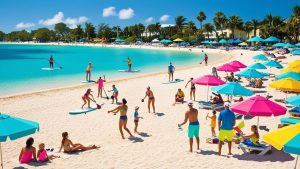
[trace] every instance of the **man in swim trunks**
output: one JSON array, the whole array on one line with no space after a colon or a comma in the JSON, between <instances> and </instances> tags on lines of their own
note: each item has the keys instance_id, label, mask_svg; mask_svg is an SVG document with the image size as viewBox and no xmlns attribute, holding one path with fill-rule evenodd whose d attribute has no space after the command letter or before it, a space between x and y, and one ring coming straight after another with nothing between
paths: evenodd
<instances>
[{"instance_id":1,"label":"man in swim trunks","mask_svg":"<svg viewBox=\"0 0 300 169\"><path fill-rule=\"evenodd\" d=\"M169 81L171 81L171 78L173 82L173 77L175 69L175 68L170 61L170 65L168 67Z\"/></svg>"},{"instance_id":2,"label":"man in swim trunks","mask_svg":"<svg viewBox=\"0 0 300 169\"><path fill-rule=\"evenodd\" d=\"M90 81L91 79L91 70L93 67L91 62L89 62L89 63L86 70L86 81Z\"/></svg>"},{"instance_id":3,"label":"man in swim trunks","mask_svg":"<svg viewBox=\"0 0 300 169\"><path fill-rule=\"evenodd\" d=\"M131 59L128 57L127 61L128 65L128 70L131 71L132 63Z\"/></svg>"},{"instance_id":4,"label":"man in swim trunks","mask_svg":"<svg viewBox=\"0 0 300 169\"><path fill-rule=\"evenodd\" d=\"M191 102L189 103L188 104L189 109L185 114L185 118L183 123L179 124L178 123L178 127L180 127L185 124L189 121L188 133L190 149L190 152L193 152L193 137L197 138L196 139L197 145L197 149L198 153L200 151L199 144L200 140L199 137L199 133L200 125L198 119L198 110L194 108L193 107L193 103Z\"/></svg>"},{"instance_id":5,"label":"man in swim trunks","mask_svg":"<svg viewBox=\"0 0 300 169\"><path fill-rule=\"evenodd\" d=\"M218 119L219 136L218 137L219 141L218 150L219 157L221 155L221 151L224 140L226 139L228 143L229 153L227 154L232 155L231 150L232 144L232 140L234 136L234 132L233 127L235 124L235 117L234 113L230 110L229 111L230 104L229 102L225 102L224 105L225 109L221 111L219 116Z\"/></svg>"},{"instance_id":6,"label":"man in swim trunks","mask_svg":"<svg viewBox=\"0 0 300 169\"><path fill-rule=\"evenodd\" d=\"M54 60L52 56L52 54L49 59L50 68L54 69L53 68L53 66Z\"/></svg>"},{"instance_id":7,"label":"man in swim trunks","mask_svg":"<svg viewBox=\"0 0 300 169\"><path fill-rule=\"evenodd\" d=\"M188 84L191 83L190 94L190 99L191 101L193 97L195 102L195 92L196 90L195 83L191 82L193 81L193 78L190 78L190 79L187 83L185 87L187 87Z\"/></svg>"},{"instance_id":8,"label":"man in swim trunks","mask_svg":"<svg viewBox=\"0 0 300 169\"><path fill-rule=\"evenodd\" d=\"M155 113L155 98L153 93L151 89L150 90L150 86L148 86L146 92L145 96L142 100L142 103L147 96L148 96L148 111L150 114L150 106L152 103L153 113Z\"/></svg>"}]
</instances>

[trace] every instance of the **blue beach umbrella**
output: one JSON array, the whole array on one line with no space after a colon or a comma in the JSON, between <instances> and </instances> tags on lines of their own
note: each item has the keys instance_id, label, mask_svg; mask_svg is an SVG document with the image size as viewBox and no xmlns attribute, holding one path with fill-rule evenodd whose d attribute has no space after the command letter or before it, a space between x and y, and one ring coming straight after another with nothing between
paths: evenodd
<instances>
[{"instance_id":1,"label":"blue beach umbrella","mask_svg":"<svg viewBox=\"0 0 300 169\"><path fill-rule=\"evenodd\" d=\"M298 44L295 44L295 46L300 47L300 43L296 43Z\"/></svg>"},{"instance_id":2,"label":"blue beach umbrella","mask_svg":"<svg viewBox=\"0 0 300 169\"><path fill-rule=\"evenodd\" d=\"M247 78L262 78L266 76L268 76L268 74L266 73L260 72L255 69L246 69L242 71L235 75L237 76L241 76Z\"/></svg>"},{"instance_id":3,"label":"blue beach umbrella","mask_svg":"<svg viewBox=\"0 0 300 169\"><path fill-rule=\"evenodd\" d=\"M295 107L291 109L290 108L289 112L296 113L300 113L300 107Z\"/></svg>"},{"instance_id":4,"label":"blue beach umbrella","mask_svg":"<svg viewBox=\"0 0 300 169\"><path fill-rule=\"evenodd\" d=\"M256 54L253 58L253 59L258 60L267 61L268 59L265 55L261 54L257 55Z\"/></svg>"},{"instance_id":5,"label":"blue beach umbrella","mask_svg":"<svg viewBox=\"0 0 300 169\"><path fill-rule=\"evenodd\" d=\"M0 114L0 141L1 161L1 165L3 169L2 153L1 146L1 142L6 142L7 138L8 138L11 140L15 140L22 137L27 136L34 133L39 130L39 124L36 122L31 121L15 117L5 114Z\"/></svg>"},{"instance_id":6,"label":"blue beach umbrella","mask_svg":"<svg viewBox=\"0 0 300 169\"><path fill-rule=\"evenodd\" d=\"M230 82L219 86L213 87L212 90L213 91L219 94L231 95L238 96L249 96L253 95L253 92L250 90L244 87L238 83L236 82Z\"/></svg>"},{"instance_id":7,"label":"blue beach umbrella","mask_svg":"<svg viewBox=\"0 0 300 169\"><path fill-rule=\"evenodd\" d=\"M284 47L286 45L283 43L277 43L271 46L275 47Z\"/></svg>"},{"instance_id":8,"label":"blue beach umbrella","mask_svg":"<svg viewBox=\"0 0 300 169\"><path fill-rule=\"evenodd\" d=\"M255 69L266 69L268 68L264 65L260 63L255 63L249 66L248 67L248 68Z\"/></svg>"},{"instance_id":9,"label":"blue beach umbrella","mask_svg":"<svg viewBox=\"0 0 300 169\"><path fill-rule=\"evenodd\" d=\"M271 36L269 37L263 41L266 42L278 42L281 40L276 37L272 36Z\"/></svg>"},{"instance_id":10,"label":"blue beach umbrella","mask_svg":"<svg viewBox=\"0 0 300 169\"><path fill-rule=\"evenodd\" d=\"M269 61L263 63L265 66L278 68L279 69L283 68L283 66L278 62L273 60L269 60Z\"/></svg>"},{"instance_id":11,"label":"blue beach umbrella","mask_svg":"<svg viewBox=\"0 0 300 169\"><path fill-rule=\"evenodd\" d=\"M238 43L240 43L243 42L239 39L236 39L232 42L236 44Z\"/></svg>"},{"instance_id":12,"label":"blue beach umbrella","mask_svg":"<svg viewBox=\"0 0 300 169\"><path fill-rule=\"evenodd\" d=\"M291 51L291 54L296 55L300 55L300 50L295 50Z\"/></svg>"},{"instance_id":13,"label":"blue beach umbrella","mask_svg":"<svg viewBox=\"0 0 300 169\"><path fill-rule=\"evenodd\" d=\"M118 38L114 41L118 43L125 42L125 40Z\"/></svg>"},{"instance_id":14,"label":"blue beach umbrella","mask_svg":"<svg viewBox=\"0 0 300 169\"><path fill-rule=\"evenodd\" d=\"M234 39L230 39L226 42L230 43L234 43Z\"/></svg>"},{"instance_id":15,"label":"blue beach umbrella","mask_svg":"<svg viewBox=\"0 0 300 169\"><path fill-rule=\"evenodd\" d=\"M219 42L221 44L229 43L224 39L221 39Z\"/></svg>"},{"instance_id":16,"label":"blue beach umbrella","mask_svg":"<svg viewBox=\"0 0 300 169\"><path fill-rule=\"evenodd\" d=\"M292 78L298 81L300 81L300 74L299 74L295 72L287 72L276 76L276 80L277 79Z\"/></svg>"},{"instance_id":17,"label":"blue beach umbrella","mask_svg":"<svg viewBox=\"0 0 300 169\"><path fill-rule=\"evenodd\" d=\"M297 47L295 45L288 43L286 44L285 44L284 48L292 48Z\"/></svg>"},{"instance_id":18,"label":"blue beach umbrella","mask_svg":"<svg viewBox=\"0 0 300 169\"><path fill-rule=\"evenodd\" d=\"M180 42L180 45L185 46L189 44L190 43L184 42Z\"/></svg>"},{"instance_id":19,"label":"blue beach umbrella","mask_svg":"<svg viewBox=\"0 0 300 169\"><path fill-rule=\"evenodd\" d=\"M300 95L296 96L290 97L286 99L286 103L296 106L300 106Z\"/></svg>"},{"instance_id":20,"label":"blue beach umbrella","mask_svg":"<svg viewBox=\"0 0 300 169\"><path fill-rule=\"evenodd\" d=\"M255 37L253 37L247 40L247 42L262 42L265 40L257 36Z\"/></svg>"}]
</instances>

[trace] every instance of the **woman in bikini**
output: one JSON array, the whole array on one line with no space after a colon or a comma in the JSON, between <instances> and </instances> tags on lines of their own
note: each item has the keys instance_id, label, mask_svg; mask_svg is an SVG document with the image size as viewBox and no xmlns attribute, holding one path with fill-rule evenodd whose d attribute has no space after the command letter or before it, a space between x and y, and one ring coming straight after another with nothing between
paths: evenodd
<instances>
[{"instance_id":1,"label":"woman in bikini","mask_svg":"<svg viewBox=\"0 0 300 169\"><path fill-rule=\"evenodd\" d=\"M153 113L155 113L155 98L153 93L151 89L150 91L150 86L148 86L147 89L145 97L142 99L142 103L147 96L148 96L148 111L150 114L150 106L152 103Z\"/></svg>"},{"instance_id":2,"label":"woman in bikini","mask_svg":"<svg viewBox=\"0 0 300 169\"><path fill-rule=\"evenodd\" d=\"M63 147L65 153L68 153L76 151L81 151L79 150L83 151L95 149L100 148L98 147L94 145L93 145L86 147L81 144L78 143L74 144L73 143L68 137L68 132L63 132L62 135L63 140L62 138L61 146L59 151L60 153Z\"/></svg>"},{"instance_id":3,"label":"woman in bikini","mask_svg":"<svg viewBox=\"0 0 300 169\"><path fill-rule=\"evenodd\" d=\"M190 78L190 79L187 83L185 87L187 87L188 84L191 83L190 94L190 99L191 101L193 97L195 102L195 92L196 90L195 83L192 82L193 78Z\"/></svg>"},{"instance_id":4,"label":"woman in bikini","mask_svg":"<svg viewBox=\"0 0 300 169\"><path fill-rule=\"evenodd\" d=\"M123 98L122 101L122 105L121 105L116 108L112 110L108 111L108 113L112 113L116 114L116 113L120 112L119 126L119 130L123 139L125 139L122 128L128 132L131 137L133 137L133 136L127 127L126 128L127 122L127 114L128 106L126 105L127 103L126 99Z\"/></svg>"},{"instance_id":5,"label":"woman in bikini","mask_svg":"<svg viewBox=\"0 0 300 169\"><path fill-rule=\"evenodd\" d=\"M84 103L81 108L83 109L84 105L87 104L88 104L88 108L92 108L90 106L90 101L91 99L94 103L95 101L95 100L92 94L90 93L92 92L91 89L87 89L86 93L82 96L82 101L83 99Z\"/></svg>"}]
</instances>

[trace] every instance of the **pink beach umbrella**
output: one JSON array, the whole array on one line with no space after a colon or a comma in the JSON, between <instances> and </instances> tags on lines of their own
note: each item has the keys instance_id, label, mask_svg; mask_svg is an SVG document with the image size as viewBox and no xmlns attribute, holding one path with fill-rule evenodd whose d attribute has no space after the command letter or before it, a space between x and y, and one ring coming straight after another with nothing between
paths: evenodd
<instances>
[{"instance_id":1,"label":"pink beach umbrella","mask_svg":"<svg viewBox=\"0 0 300 169\"><path fill-rule=\"evenodd\" d=\"M218 67L217 68L218 71L231 72L235 72L239 71L239 68L236 67L229 64L224 64Z\"/></svg>"},{"instance_id":2,"label":"pink beach umbrella","mask_svg":"<svg viewBox=\"0 0 300 169\"><path fill-rule=\"evenodd\" d=\"M211 75L205 75L203 76L202 76L193 80L192 82L199 85L203 85L207 86L207 100L208 102L208 98L209 86L216 86L221 85L226 83L224 81L220 79L215 76Z\"/></svg>"},{"instance_id":3,"label":"pink beach umbrella","mask_svg":"<svg viewBox=\"0 0 300 169\"><path fill-rule=\"evenodd\" d=\"M231 110L234 112L244 115L249 114L247 115L254 116L278 116L283 115L286 113L287 109L284 107L264 97L258 95L253 97L252 97L242 102L238 103L235 104L231 106ZM258 119L258 124L259 122L259 117Z\"/></svg>"},{"instance_id":4,"label":"pink beach umbrella","mask_svg":"<svg viewBox=\"0 0 300 169\"><path fill-rule=\"evenodd\" d=\"M246 68L247 66L241 62L236 60L229 62L228 64L238 68Z\"/></svg>"}]
</instances>

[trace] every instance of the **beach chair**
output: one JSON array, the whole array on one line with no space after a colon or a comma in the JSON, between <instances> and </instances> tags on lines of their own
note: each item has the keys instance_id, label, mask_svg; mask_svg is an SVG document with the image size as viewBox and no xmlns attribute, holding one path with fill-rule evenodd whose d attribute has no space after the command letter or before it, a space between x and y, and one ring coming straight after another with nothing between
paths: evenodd
<instances>
[{"instance_id":1,"label":"beach chair","mask_svg":"<svg viewBox=\"0 0 300 169\"><path fill-rule=\"evenodd\" d=\"M261 152L257 155L264 155L271 150L271 146L267 144L261 144L258 146L252 146L246 145L241 142L239 145L239 148L245 153L247 153L249 151L258 151Z\"/></svg>"},{"instance_id":2,"label":"beach chair","mask_svg":"<svg viewBox=\"0 0 300 169\"><path fill-rule=\"evenodd\" d=\"M224 108L224 107L223 103L215 104L209 102L201 101L199 103L199 108L201 109L216 110L220 110Z\"/></svg>"},{"instance_id":3,"label":"beach chair","mask_svg":"<svg viewBox=\"0 0 300 169\"><path fill-rule=\"evenodd\" d=\"M294 124L300 123L300 118L281 118L280 120L281 124L289 125Z\"/></svg>"}]
</instances>

